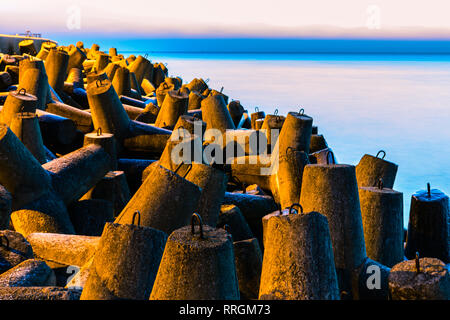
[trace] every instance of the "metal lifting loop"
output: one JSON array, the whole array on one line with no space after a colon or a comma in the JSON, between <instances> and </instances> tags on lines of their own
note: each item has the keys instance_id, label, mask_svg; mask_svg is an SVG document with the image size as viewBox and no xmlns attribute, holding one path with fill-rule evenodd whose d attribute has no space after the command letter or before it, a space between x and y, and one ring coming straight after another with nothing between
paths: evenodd
<instances>
[{"instance_id":1,"label":"metal lifting loop","mask_svg":"<svg viewBox=\"0 0 450 320\"><path fill-rule=\"evenodd\" d=\"M384 187L383 180L381 177L378 181L378 187L381 191Z\"/></svg>"},{"instance_id":2,"label":"metal lifting loop","mask_svg":"<svg viewBox=\"0 0 450 320\"><path fill-rule=\"evenodd\" d=\"M185 130L184 126L180 125L182 126L180 126L177 128L178 132L178 136L180 137L180 129L182 129L183 138L185 138Z\"/></svg>"},{"instance_id":3,"label":"metal lifting loop","mask_svg":"<svg viewBox=\"0 0 450 320\"><path fill-rule=\"evenodd\" d=\"M289 214L292 214L292 211L294 207L298 207L300 209L300 213L303 213L303 207L298 203L294 203L290 206L289 210ZM297 213L298 215L298 210Z\"/></svg>"},{"instance_id":4,"label":"metal lifting loop","mask_svg":"<svg viewBox=\"0 0 450 320\"><path fill-rule=\"evenodd\" d=\"M259 107L255 107L255 112L259 112Z\"/></svg>"},{"instance_id":5,"label":"metal lifting loop","mask_svg":"<svg viewBox=\"0 0 450 320\"><path fill-rule=\"evenodd\" d=\"M140 226L141 218L141 214L139 210L136 210L133 215L132 220L132 222L133 226L135 223L135 219L137 215L138 217L137 226Z\"/></svg>"},{"instance_id":6,"label":"metal lifting loop","mask_svg":"<svg viewBox=\"0 0 450 320\"><path fill-rule=\"evenodd\" d=\"M97 88L98 88L103 85L102 82L102 80L101 79L97 79L96 82L96 84Z\"/></svg>"},{"instance_id":7,"label":"metal lifting loop","mask_svg":"<svg viewBox=\"0 0 450 320\"><path fill-rule=\"evenodd\" d=\"M4 246L3 243L3 239L7 240L6 241L6 246L5 246L8 250L9 246L9 240L6 235L1 235L0 238L0 246Z\"/></svg>"},{"instance_id":8,"label":"metal lifting loop","mask_svg":"<svg viewBox=\"0 0 450 320\"><path fill-rule=\"evenodd\" d=\"M278 109L275 109L274 114L275 116L278 115Z\"/></svg>"},{"instance_id":9,"label":"metal lifting loop","mask_svg":"<svg viewBox=\"0 0 450 320\"><path fill-rule=\"evenodd\" d=\"M304 115L304 110L305 112L304 108L300 108L298 113L302 116Z\"/></svg>"},{"instance_id":10,"label":"metal lifting loop","mask_svg":"<svg viewBox=\"0 0 450 320\"><path fill-rule=\"evenodd\" d=\"M26 89L24 88L22 88L18 90L18 94L22 95L26 95Z\"/></svg>"},{"instance_id":11,"label":"metal lifting loop","mask_svg":"<svg viewBox=\"0 0 450 320\"><path fill-rule=\"evenodd\" d=\"M386 155L386 152L383 150L381 150L377 153L376 158L378 158L381 152L382 154L383 152L383 155L381 159L384 159Z\"/></svg>"},{"instance_id":12,"label":"metal lifting loop","mask_svg":"<svg viewBox=\"0 0 450 320\"><path fill-rule=\"evenodd\" d=\"M207 78L207 79L203 81L207 84L210 80L210 78Z\"/></svg>"},{"instance_id":13,"label":"metal lifting loop","mask_svg":"<svg viewBox=\"0 0 450 320\"><path fill-rule=\"evenodd\" d=\"M225 224L223 227L223 228L227 233L231 234L230 227L228 224Z\"/></svg>"},{"instance_id":14,"label":"metal lifting loop","mask_svg":"<svg viewBox=\"0 0 450 320\"><path fill-rule=\"evenodd\" d=\"M419 252L416 252L415 257L415 261L416 271L418 275L421 272L420 267Z\"/></svg>"},{"instance_id":15,"label":"metal lifting loop","mask_svg":"<svg viewBox=\"0 0 450 320\"><path fill-rule=\"evenodd\" d=\"M203 230L203 224L202 219L200 215L196 213L193 213L191 219L191 232L193 236L195 233L195 221L196 219L199 225L200 237L200 239L204 239Z\"/></svg>"},{"instance_id":16,"label":"metal lifting loop","mask_svg":"<svg viewBox=\"0 0 450 320\"><path fill-rule=\"evenodd\" d=\"M327 161L327 165L331 164L330 163L330 155L333 157L331 158L333 163L333 164L337 164L335 163L335 159L333 151L329 150L330 151L327 151L326 155Z\"/></svg>"},{"instance_id":17,"label":"metal lifting loop","mask_svg":"<svg viewBox=\"0 0 450 320\"><path fill-rule=\"evenodd\" d=\"M220 92L221 94L223 91L224 87L222 85Z\"/></svg>"},{"instance_id":18,"label":"metal lifting loop","mask_svg":"<svg viewBox=\"0 0 450 320\"><path fill-rule=\"evenodd\" d=\"M102 136L102 129L100 126L97 130L97 136Z\"/></svg>"}]
</instances>

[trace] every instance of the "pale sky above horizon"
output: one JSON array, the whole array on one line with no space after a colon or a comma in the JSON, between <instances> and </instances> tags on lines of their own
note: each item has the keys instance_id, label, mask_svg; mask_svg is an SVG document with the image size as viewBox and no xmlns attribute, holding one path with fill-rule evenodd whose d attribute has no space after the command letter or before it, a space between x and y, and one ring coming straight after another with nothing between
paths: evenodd
<instances>
[{"instance_id":1,"label":"pale sky above horizon","mask_svg":"<svg viewBox=\"0 0 450 320\"><path fill-rule=\"evenodd\" d=\"M349 35L358 36L397 36L450 37L450 1L446 0L410 1L404 0L296 0L269 0L228 0L221 2L210 0L175 0L167 1L139 0L126 1L106 0L74 0L70 1L32 0L11 1L0 0L0 7L2 18L0 22L0 33L21 33L27 30L34 32L71 33L101 33L110 35L120 33L132 33L142 35L175 34L198 35L256 35L279 36L300 36L304 35L329 36Z\"/></svg>"}]
</instances>

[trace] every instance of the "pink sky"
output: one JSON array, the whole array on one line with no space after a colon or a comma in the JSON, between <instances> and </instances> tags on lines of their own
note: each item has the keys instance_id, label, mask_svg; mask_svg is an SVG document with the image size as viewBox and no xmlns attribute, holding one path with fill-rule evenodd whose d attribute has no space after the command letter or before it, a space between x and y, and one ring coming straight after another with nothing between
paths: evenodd
<instances>
[{"instance_id":1,"label":"pink sky","mask_svg":"<svg viewBox=\"0 0 450 320\"><path fill-rule=\"evenodd\" d=\"M361 0L274 0L227 0L220 3L214 0L173 0L169 1L137 0L130 1L82 0L65 1L41 0L38 3L34 0L19 1L2 1L2 18L0 22L0 31L7 33L23 32L28 29L34 32L66 32L77 33L94 32L114 34L118 32L149 35L165 34L169 33L195 35L246 35L269 36L391 36L450 37L450 20L448 16L450 9L450 1L446 0L409 1L405 0L379 0L375 1Z\"/></svg>"}]
</instances>

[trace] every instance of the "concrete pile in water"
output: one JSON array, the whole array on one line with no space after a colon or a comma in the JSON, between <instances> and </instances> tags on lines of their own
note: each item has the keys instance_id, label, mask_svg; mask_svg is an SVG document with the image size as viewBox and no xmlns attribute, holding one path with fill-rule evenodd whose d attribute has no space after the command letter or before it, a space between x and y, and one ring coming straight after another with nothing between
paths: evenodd
<instances>
[{"instance_id":1,"label":"concrete pile in water","mask_svg":"<svg viewBox=\"0 0 450 320\"><path fill-rule=\"evenodd\" d=\"M170 76L166 65L143 56L122 56L114 47L104 53L96 43L87 49L82 42L67 47L44 41L41 46L29 39L19 45L21 54L0 54L0 299L26 300L205 299L448 299L450 295L449 275L445 265L450 262L448 197L440 190L428 188L413 195L407 239L403 227L403 193L393 190L398 165L383 159L387 154L381 150L376 156L364 155L358 165L338 164L332 149L304 109L289 111L287 115L267 114L258 108L251 115L238 100L232 100L220 90L209 87L208 80L196 78L186 84L180 77Z\"/></svg>"}]
</instances>

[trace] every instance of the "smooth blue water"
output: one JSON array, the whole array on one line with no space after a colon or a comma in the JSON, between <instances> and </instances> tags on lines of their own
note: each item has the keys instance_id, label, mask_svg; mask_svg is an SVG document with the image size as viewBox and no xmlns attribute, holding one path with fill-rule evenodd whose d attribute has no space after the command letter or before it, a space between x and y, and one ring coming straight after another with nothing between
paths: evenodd
<instances>
[{"instance_id":1,"label":"smooth blue water","mask_svg":"<svg viewBox=\"0 0 450 320\"><path fill-rule=\"evenodd\" d=\"M319 126L319 133L323 134L340 162L356 165L365 153L375 155L381 148L387 152L386 160L397 163L399 168L394 188L404 193L404 225L408 223L410 200L412 194L418 190L426 188L426 183L430 182L432 187L450 194L450 55L442 55L312 54L245 54L157 53L149 51L149 59L168 63L169 73L173 76L181 76L186 83L195 77L210 78L209 85L214 88L224 87L224 93L241 102L252 113L256 105L267 113L273 113L276 108L282 114L302 108L314 118L314 124ZM135 51L124 54L145 54Z\"/></svg>"}]
</instances>

